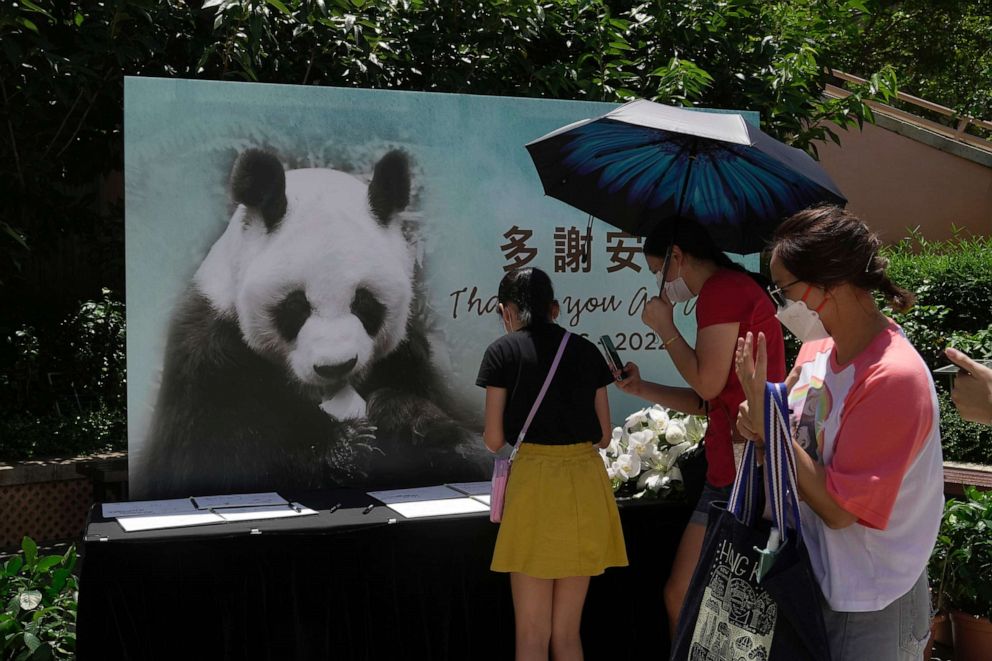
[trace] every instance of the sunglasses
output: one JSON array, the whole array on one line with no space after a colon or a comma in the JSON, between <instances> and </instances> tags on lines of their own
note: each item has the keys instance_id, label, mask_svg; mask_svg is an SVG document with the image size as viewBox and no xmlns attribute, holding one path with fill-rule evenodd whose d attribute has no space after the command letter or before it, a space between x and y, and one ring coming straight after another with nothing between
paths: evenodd
<instances>
[{"instance_id":1,"label":"sunglasses","mask_svg":"<svg viewBox=\"0 0 992 661\"><path fill-rule=\"evenodd\" d=\"M788 301L785 295L785 290L802 281L798 279L790 283L780 287L773 284L767 286L766 288L769 295L777 307L785 307Z\"/></svg>"}]
</instances>

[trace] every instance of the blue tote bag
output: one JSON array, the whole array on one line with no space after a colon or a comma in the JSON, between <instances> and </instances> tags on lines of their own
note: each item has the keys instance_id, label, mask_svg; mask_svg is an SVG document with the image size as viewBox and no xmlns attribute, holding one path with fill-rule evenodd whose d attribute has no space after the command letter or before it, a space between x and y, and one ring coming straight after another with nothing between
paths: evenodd
<instances>
[{"instance_id":1,"label":"blue tote bag","mask_svg":"<svg viewBox=\"0 0 992 661\"><path fill-rule=\"evenodd\" d=\"M761 520L764 498L753 443L748 443L728 504L715 503L711 509L701 555L689 587L672 648L671 661L830 661L821 609L819 587L810 566L808 553L803 541L799 511L795 457L790 439L785 384L767 384L765 396L765 479L773 522Z\"/></svg>"}]
</instances>

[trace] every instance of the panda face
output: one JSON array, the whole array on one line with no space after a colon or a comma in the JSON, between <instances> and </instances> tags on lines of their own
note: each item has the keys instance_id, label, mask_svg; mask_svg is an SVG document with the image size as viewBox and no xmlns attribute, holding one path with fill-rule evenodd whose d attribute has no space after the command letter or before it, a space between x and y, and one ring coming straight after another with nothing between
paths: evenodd
<instances>
[{"instance_id":1,"label":"panda face","mask_svg":"<svg viewBox=\"0 0 992 661\"><path fill-rule=\"evenodd\" d=\"M295 382L316 399L328 396L352 380L363 376L378 357L391 353L404 338L413 296L413 254L397 222L384 222L376 213L371 188L349 174L327 169L306 169L285 172L285 212L275 223L265 217L261 206L238 206L225 234L216 242L197 274L196 283L222 314L235 316L247 344L256 352L285 365Z\"/></svg>"}]
</instances>

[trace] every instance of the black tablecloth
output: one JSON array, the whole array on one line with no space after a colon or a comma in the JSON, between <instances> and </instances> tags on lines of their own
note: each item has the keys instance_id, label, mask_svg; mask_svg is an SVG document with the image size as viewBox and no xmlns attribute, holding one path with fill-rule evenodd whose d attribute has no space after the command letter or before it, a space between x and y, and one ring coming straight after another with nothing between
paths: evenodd
<instances>
[{"instance_id":1,"label":"black tablecloth","mask_svg":"<svg viewBox=\"0 0 992 661\"><path fill-rule=\"evenodd\" d=\"M84 542L79 598L77 656L80 661L214 659L268 659L275 661L322 659L402 659L425 660L513 659L513 612L507 575L488 571L497 528L484 514L405 519L382 505L363 515L362 510L372 499L360 491L282 494L321 512L316 516L222 524L180 529L128 533L93 509ZM669 645L662 593L679 538L691 511L685 504L622 501L620 509L631 567L610 569L592 580L583 616L582 633L587 659L666 659Z\"/></svg>"}]
</instances>

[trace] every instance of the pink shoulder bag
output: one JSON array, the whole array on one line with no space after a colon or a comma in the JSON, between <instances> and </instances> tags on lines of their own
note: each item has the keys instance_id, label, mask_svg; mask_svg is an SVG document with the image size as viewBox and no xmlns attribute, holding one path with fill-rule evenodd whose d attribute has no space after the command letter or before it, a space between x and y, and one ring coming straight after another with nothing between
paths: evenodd
<instances>
[{"instance_id":1,"label":"pink shoulder bag","mask_svg":"<svg viewBox=\"0 0 992 661\"><path fill-rule=\"evenodd\" d=\"M505 493L512 463L531 423L545 395L557 369L571 333L566 330L548 374L519 434L513 450L508 458L495 458L491 486L490 509L490 521L496 523L501 522L504 504Z\"/></svg>"}]
</instances>

